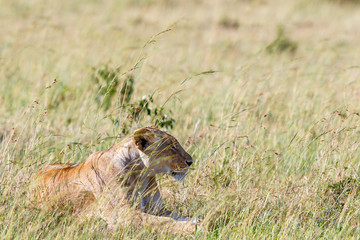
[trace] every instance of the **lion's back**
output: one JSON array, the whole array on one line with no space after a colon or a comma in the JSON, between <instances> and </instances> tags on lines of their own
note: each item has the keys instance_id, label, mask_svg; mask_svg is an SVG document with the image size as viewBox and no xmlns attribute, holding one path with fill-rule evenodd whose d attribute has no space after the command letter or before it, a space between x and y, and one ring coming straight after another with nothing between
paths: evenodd
<instances>
[{"instance_id":1,"label":"lion's back","mask_svg":"<svg viewBox=\"0 0 360 240\"><path fill-rule=\"evenodd\" d=\"M80 192L83 190L76 186L72 186L71 182L74 177L74 168L79 165L70 163L62 164L58 164L54 164L44 167L36 174L31 182L31 195L33 200L40 200L44 198L52 198L61 196L65 196L72 193Z\"/></svg>"},{"instance_id":2,"label":"lion's back","mask_svg":"<svg viewBox=\"0 0 360 240\"><path fill-rule=\"evenodd\" d=\"M45 202L47 207L71 206L71 212L77 212L81 211L95 201L95 197L93 193L75 182L73 182L76 177L77 171L76 167L80 164L65 163L65 164L60 163L58 164L53 164L42 168L34 177L30 185L30 200L35 204L44 206Z\"/></svg>"}]
</instances>

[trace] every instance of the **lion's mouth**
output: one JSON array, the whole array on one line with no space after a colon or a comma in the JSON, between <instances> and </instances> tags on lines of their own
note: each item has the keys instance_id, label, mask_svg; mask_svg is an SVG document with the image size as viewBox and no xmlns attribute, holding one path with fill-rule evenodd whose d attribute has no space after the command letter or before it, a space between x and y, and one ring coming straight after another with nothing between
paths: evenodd
<instances>
[{"instance_id":1,"label":"lion's mouth","mask_svg":"<svg viewBox=\"0 0 360 240\"><path fill-rule=\"evenodd\" d=\"M172 171L171 170L170 175L175 178L175 180L180 182L184 181L185 178L188 171L187 169L184 171Z\"/></svg>"},{"instance_id":2,"label":"lion's mouth","mask_svg":"<svg viewBox=\"0 0 360 240\"><path fill-rule=\"evenodd\" d=\"M186 169L182 171L180 170L174 170L169 173L173 176L180 174L186 174L188 170Z\"/></svg>"}]
</instances>

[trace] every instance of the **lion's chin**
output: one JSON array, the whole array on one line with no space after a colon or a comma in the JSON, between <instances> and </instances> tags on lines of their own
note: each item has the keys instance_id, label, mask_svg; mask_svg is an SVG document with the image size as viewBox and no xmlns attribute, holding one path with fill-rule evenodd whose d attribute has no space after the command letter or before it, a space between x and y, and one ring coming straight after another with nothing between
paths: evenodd
<instances>
[{"instance_id":1,"label":"lion's chin","mask_svg":"<svg viewBox=\"0 0 360 240\"><path fill-rule=\"evenodd\" d=\"M188 169L184 170L186 171L172 171L168 173L175 179L175 180L179 182L183 182L185 178L188 171Z\"/></svg>"}]
</instances>

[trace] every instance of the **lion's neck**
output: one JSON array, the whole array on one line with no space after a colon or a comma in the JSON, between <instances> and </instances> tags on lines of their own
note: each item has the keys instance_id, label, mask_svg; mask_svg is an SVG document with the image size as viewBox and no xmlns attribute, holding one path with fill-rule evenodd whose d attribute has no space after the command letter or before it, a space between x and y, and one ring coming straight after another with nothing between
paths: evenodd
<instances>
[{"instance_id":1,"label":"lion's neck","mask_svg":"<svg viewBox=\"0 0 360 240\"><path fill-rule=\"evenodd\" d=\"M127 174L131 172L132 171L136 171L136 172L144 170L146 167L142 159L145 156L141 156L140 152L133 141L130 137L115 145L110 149L114 152L113 153L112 162L114 166L115 167L120 170L123 174Z\"/></svg>"}]
</instances>

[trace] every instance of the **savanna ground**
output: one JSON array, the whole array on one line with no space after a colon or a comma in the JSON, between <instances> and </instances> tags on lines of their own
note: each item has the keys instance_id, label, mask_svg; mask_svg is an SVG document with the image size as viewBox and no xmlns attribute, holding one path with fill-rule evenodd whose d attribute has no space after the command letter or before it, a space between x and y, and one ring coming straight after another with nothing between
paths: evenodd
<instances>
[{"instance_id":1,"label":"savanna ground","mask_svg":"<svg viewBox=\"0 0 360 240\"><path fill-rule=\"evenodd\" d=\"M360 55L360 6L356 1L314 0L183 1L169 0L80 1L0 0L0 239L32 239L147 238L171 238L176 236L163 231L139 226L121 226L114 232L108 231L103 220L99 218L81 221L66 213L66 209L56 209L50 212L30 207L27 200L29 180L40 167L55 162L81 162L91 153L109 147L129 132L139 127L154 124L161 126L178 138L196 162L182 186L167 176L159 178L168 208L189 215L203 218L203 223L194 234L186 237L203 239L302 238L358 238L360 231L359 163L360 97L359 65Z\"/></svg>"}]
</instances>

